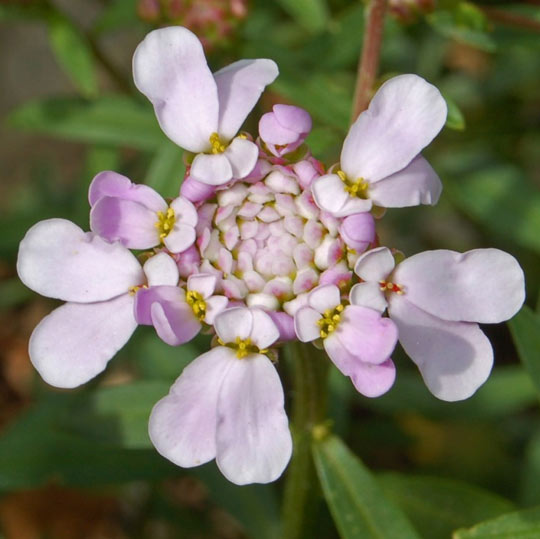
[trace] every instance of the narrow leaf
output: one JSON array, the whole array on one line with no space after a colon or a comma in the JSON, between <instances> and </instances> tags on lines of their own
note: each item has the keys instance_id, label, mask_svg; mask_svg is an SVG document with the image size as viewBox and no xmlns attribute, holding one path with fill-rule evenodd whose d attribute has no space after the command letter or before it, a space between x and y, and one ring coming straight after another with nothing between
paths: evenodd
<instances>
[{"instance_id":1,"label":"narrow leaf","mask_svg":"<svg viewBox=\"0 0 540 539\"><path fill-rule=\"evenodd\" d=\"M321 441L315 442L313 446L314 458L323 492L341 537L345 539L389 538L411 539L419 537L407 519L396 506L385 497L382 490L376 480L358 458L354 456L341 440L335 436L329 436Z\"/></svg>"},{"instance_id":2,"label":"narrow leaf","mask_svg":"<svg viewBox=\"0 0 540 539\"><path fill-rule=\"evenodd\" d=\"M388 498L394 501L405 512L424 538L429 539L438 539L442 537L450 537L453 530L462 527L470 526L479 521L485 520L513 510L514 506L511 502L492 493L464 482L436 477L407 476L396 473L385 473L378 477L384 491Z\"/></svg>"},{"instance_id":3,"label":"narrow leaf","mask_svg":"<svg viewBox=\"0 0 540 539\"><path fill-rule=\"evenodd\" d=\"M56 14L48 18L49 38L52 50L58 63L70 78L79 90L83 96L91 98L96 96L98 92L98 85L96 72L92 53L87 41L84 36L67 18Z\"/></svg>"},{"instance_id":4,"label":"narrow leaf","mask_svg":"<svg viewBox=\"0 0 540 539\"><path fill-rule=\"evenodd\" d=\"M462 131L466 128L465 118L463 114L455 102L446 95L444 95L448 108L448 113L446 123L446 127L455 130Z\"/></svg>"},{"instance_id":5,"label":"narrow leaf","mask_svg":"<svg viewBox=\"0 0 540 539\"><path fill-rule=\"evenodd\" d=\"M178 196L179 191L185 171L185 167L183 159L183 150L170 141L165 141L159 148L150 164L149 170L145 179L145 183L153 188L166 197L174 197Z\"/></svg>"},{"instance_id":6,"label":"narrow leaf","mask_svg":"<svg viewBox=\"0 0 540 539\"><path fill-rule=\"evenodd\" d=\"M453 539L485 539L506 538L537 539L540 535L540 507L532 508L503 515L497 518L480 523L468 529L461 529L456 531L453 535Z\"/></svg>"},{"instance_id":7,"label":"narrow leaf","mask_svg":"<svg viewBox=\"0 0 540 539\"><path fill-rule=\"evenodd\" d=\"M528 306L524 306L521 310L513 319L508 322L519 356L535 384L538 392L540 392L540 316L533 311Z\"/></svg>"}]
</instances>

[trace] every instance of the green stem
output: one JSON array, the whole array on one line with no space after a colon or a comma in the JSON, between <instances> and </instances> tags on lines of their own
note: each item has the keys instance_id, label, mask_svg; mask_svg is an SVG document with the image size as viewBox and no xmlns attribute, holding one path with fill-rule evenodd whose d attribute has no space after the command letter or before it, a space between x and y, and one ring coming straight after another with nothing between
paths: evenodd
<instances>
[{"instance_id":1,"label":"green stem","mask_svg":"<svg viewBox=\"0 0 540 539\"><path fill-rule=\"evenodd\" d=\"M384 18L386 9L386 0L369 0L366 11L363 45L361 57L358 66L356 84L353 100L353 106L351 118L351 124L355 121L359 114L366 109L369 103L378 69L384 22Z\"/></svg>"},{"instance_id":2,"label":"green stem","mask_svg":"<svg viewBox=\"0 0 540 539\"><path fill-rule=\"evenodd\" d=\"M327 376L329 364L328 358L311 345L298 342L294 342L288 345L287 354L288 363L293 375L293 388L291 422L294 444L293 457L288 469L285 487L283 511L283 539L297 539L314 536L310 526L316 522L314 516L320 498L317 479L312 456L311 448L314 428L325 423L327 406Z\"/></svg>"}]
</instances>

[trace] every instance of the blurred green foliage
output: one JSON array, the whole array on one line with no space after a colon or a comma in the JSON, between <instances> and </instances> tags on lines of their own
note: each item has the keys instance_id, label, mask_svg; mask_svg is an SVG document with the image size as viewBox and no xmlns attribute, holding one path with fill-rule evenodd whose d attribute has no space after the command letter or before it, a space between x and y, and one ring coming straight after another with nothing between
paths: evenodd
<instances>
[{"instance_id":1,"label":"blurred green foliage","mask_svg":"<svg viewBox=\"0 0 540 539\"><path fill-rule=\"evenodd\" d=\"M434 247L463 250L491 246L507 250L519 258L527 278L528 305L510 324L511 336L504 327L486 328L495 348L496 366L490 380L468 402L444 403L431 396L408 359L397 352L398 379L394 388L382 398L371 400L358 396L345 378L332 371L329 408L335 434L313 445L322 488L320 510L312 515L319 537L450 537L461 538L540 536L540 505L540 418L537 407L540 388L540 314L535 312L540 284L540 44L540 9L531 2L472 2L441 0L434 11L406 26L388 15L385 28L379 82L398 73L415 72L439 87L450 105L447 128L425 152L446 187L438 207L390 211L380 225L382 243L413 253ZM105 490L123 496L127 485L140 486L143 500L125 519L128 537L152 537L141 523L159 519L166 522L168 537L224 537L207 522L215 508L235 518L236 534L272 539L280 536L279 498L282 484L237 487L226 482L213 463L194 470L181 470L159 456L152 448L145 428L152 405L164 395L184 366L208 346L206 337L177 349L166 346L147 328L139 328L133 340L112 362L110 371L85 387L68 393L52 390L34 376L25 390L14 389L6 354L0 377L5 426L0 437L0 491L6 500L13 492L54 484ZM3 260L0 299L3 320L19 319L26 340L33 308L49 309L53 304L43 302L18 282L14 269L18 242L33 222L58 215L88 227L87 187L94 173L111 168L175 197L184 171L183 153L161 133L150 105L136 91L128 77L129 66L113 62L104 43L118 35L128 54L151 27L137 18L136 0L103 1L92 21L79 20L59 2L36 1L0 3L0 25L43 26L58 69L72 85L69 92L26 100L9 112L3 128L36 143L36 151L24 157L32 166L24 181L7 187L1 218L0 254ZM345 0L253 0L248 15L226 47L213 50L208 61L216 68L243 57L271 57L280 64L280 76L260 103L258 113L283 100L307 108L315 123L308 141L315 155L329 165L337 160L349 120L355 75L363 34L364 4ZM68 153L76 148L81 157L77 172L58 178L59 162L39 152L39 142L53 140ZM202 510L168 495L167 483L190 478L205 491ZM290 373L279 367L285 386L290 388ZM536 21L536 29L518 24L522 20ZM256 132L255 119L248 129Z\"/></svg>"}]
</instances>

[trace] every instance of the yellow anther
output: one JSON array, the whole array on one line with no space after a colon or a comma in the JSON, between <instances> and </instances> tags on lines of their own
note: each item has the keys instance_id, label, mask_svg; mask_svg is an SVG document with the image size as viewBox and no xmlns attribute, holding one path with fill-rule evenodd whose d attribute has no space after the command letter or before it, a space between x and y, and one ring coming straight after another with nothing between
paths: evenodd
<instances>
[{"instance_id":1,"label":"yellow anther","mask_svg":"<svg viewBox=\"0 0 540 539\"><path fill-rule=\"evenodd\" d=\"M128 291L130 295L134 295L141 289L147 289L148 287L145 283L144 285L140 285L129 287Z\"/></svg>"},{"instance_id":2,"label":"yellow anther","mask_svg":"<svg viewBox=\"0 0 540 539\"><path fill-rule=\"evenodd\" d=\"M337 170L336 173L345 185L344 187L345 191L349 193L352 197L356 197L364 199L367 199L367 191L370 184L361 177L353 181L350 180L342 170Z\"/></svg>"},{"instance_id":3,"label":"yellow anther","mask_svg":"<svg viewBox=\"0 0 540 539\"><path fill-rule=\"evenodd\" d=\"M381 291L388 292L393 292L399 295L403 295L404 293L403 286L392 282L388 282L384 280L380 281L379 280L380 289Z\"/></svg>"},{"instance_id":4,"label":"yellow anther","mask_svg":"<svg viewBox=\"0 0 540 539\"><path fill-rule=\"evenodd\" d=\"M201 322L205 319L206 315L206 303L201 293L193 290L186 291L186 301L191 307L195 315Z\"/></svg>"},{"instance_id":5,"label":"yellow anther","mask_svg":"<svg viewBox=\"0 0 540 539\"><path fill-rule=\"evenodd\" d=\"M346 182L347 180L346 174L341 170L337 170L336 173L343 182Z\"/></svg>"},{"instance_id":6,"label":"yellow anther","mask_svg":"<svg viewBox=\"0 0 540 539\"><path fill-rule=\"evenodd\" d=\"M225 346L231 348L236 351L236 357L241 360L251 354L268 354L270 349L260 349L254 344L252 342L251 338L241 339L243 338L237 336L234 343L227 343L218 337L217 341L221 346Z\"/></svg>"},{"instance_id":7,"label":"yellow anther","mask_svg":"<svg viewBox=\"0 0 540 539\"><path fill-rule=\"evenodd\" d=\"M317 321L317 325L321 328L320 331L320 337L324 339L328 337L331 333L335 331L341 319L341 314L344 309L344 305L340 304L333 309L329 309L325 310L322 317Z\"/></svg>"},{"instance_id":8,"label":"yellow anther","mask_svg":"<svg viewBox=\"0 0 540 539\"><path fill-rule=\"evenodd\" d=\"M221 140L217 132L215 132L210 135L209 140L209 141L211 145L211 153L216 154L222 153L226 150L226 146Z\"/></svg>"},{"instance_id":9,"label":"yellow anther","mask_svg":"<svg viewBox=\"0 0 540 539\"><path fill-rule=\"evenodd\" d=\"M157 211L158 221L153 225L158 229L160 240L161 242L168 235L174 226L175 222L175 213L173 209L169 207L166 212Z\"/></svg>"}]
</instances>

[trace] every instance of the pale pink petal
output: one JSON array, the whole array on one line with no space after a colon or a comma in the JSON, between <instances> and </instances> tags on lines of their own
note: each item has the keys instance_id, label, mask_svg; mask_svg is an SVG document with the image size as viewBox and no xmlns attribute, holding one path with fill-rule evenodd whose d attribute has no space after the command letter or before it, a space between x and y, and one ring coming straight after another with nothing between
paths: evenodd
<instances>
[{"instance_id":1,"label":"pale pink petal","mask_svg":"<svg viewBox=\"0 0 540 539\"><path fill-rule=\"evenodd\" d=\"M515 258L499 249L476 249L462 254L447 250L427 251L408 258L397 267L393 277L394 282L405 285L405 293L408 300L427 312L444 320L496 323L509 319L520 309L525 297L523 272Z\"/></svg>"},{"instance_id":2,"label":"pale pink petal","mask_svg":"<svg viewBox=\"0 0 540 539\"><path fill-rule=\"evenodd\" d=\"M33 290L45 296L69 301L86 302L103 301L124 293L132 286L139 285L145 281L141 266L133 254L119 243L111 244L93 234L84 232L72 222L61 219L50 219L36 224L26 234L20 244L17 265L18 274L24 284Z\"/></svg>"},{"instance_id":3,"label":"pale pink petal","mask_svg":"<svg viewBox=\"0 0 540 539\"><path fill-rule=\"evenodd\" d=\"M298 137L298 133L295 131L287 128L279 123L275 113L271 112L263 115L260 119L258 126L260 137L266 143L276 145L285 145L296 141Z\"/></svg>"},{"instance_id":4,"label":"pale pink petal","mask_svg":"<svg viewBox=\"0 0 540 539\"><path fill-rule=\"evenodd\" d=\"M403 169L377 182L370 185L369 194L373 203L381 207L396 208L414 206L422 204L434 205L438 202L442 189L441 181L436 173L426 160L419 154Z\"/></svg>"},{"instance_id":5,"label":"pale pink petal","mask_svg":"<svg viewBox=\"0 0 540 539\"><path fill-rule=\"evenodd\" d=\"M143 267L144 272L147 278L147 284L149 287L161 285L169 285L174 286L178 283L179 277L179 272L178 267L174 259L165 252L160 252L149 258L145 263Z\"/></svg>"},{"instance_id":6,"label":"pale pink petal","mask_svg":"<svg viewBox=\"0 0 540 539\"><path fill-rule=\"evenodd\" d=\"M185 298L185 291L181 288L174 286L162 285L139 289L135 295L134 312L138 324L143 325L152 325L151 307L153 303L168 303L172 305L180 305L189 309L185 311L194 319L193 311L187 305Z\"/></svg>"},{"instance_id":7,"label":"pale pink petal","mask_svg":"<svg viewBox=\"0 0 540 539\"><path fill-rule=\"evenodd\" d=\"M236 484L267 483L275 480L282 474L290 459L292 452L292 441L284 406L284 395L279 375L270 360L265 355L253 354L243 359L233 362L222 383L217 406L218 416L216 442L216 463L226 478Z\"/></svg>"},{"instance_id":8,"label":"pale pink petal","mask_svg":"<svg viewBox=\"0 0 540 539\"><path fill-rule=\"evenodd\" d=\"M200 332L202 325L195 316L190 306L182 303L158 302L151 303L150 310L152 323L159 337L166 343L172 346L177 346L190 341Z\"/></svg>"},{"instance_id":9,"label":"pale pink petal","mask_svg":"<svg viewBox=\"0 0 540 539\"><path fill-rule=\"evenodd\" d=\"M299 134L306 134L310 132L312 125L311 117L307 111L299 107L281 104L277 104L273 106L273 112L281 125L286 128L294 131ZM283 144L293 142L295 141L293 140L285 142L280 142L270 141L275 144Z\"/></svg>"},{"instance_id":10,"label":"pale pink petal","mask_svg":"<svg viewBox=\"0 0 540 539\"><path fill-rule=\"evenodd\" d=\"M341 167L350 178L363 178L372 184L404 168L428 145L442 128L446 120L447 108L445 101L437 89L420 77L413 75L403 75L392 78L382 85L372 100L368 109L361 114L351 128L344 143L341 155Z\"/></svg>"},{"instance_id":11,"label":"pale pink petal","mask_svg":"<svg viewBox=\"0 0 540 539\"><path fill-rule=\"evenodd\" d=\"M187 281L187 289L195 291L200 293L204 299L209 298L214 292L216 287L217 281L217 276L205 273L199 273L190 276Z\"/></svg>"},{"instance_id":12,"label":"pale pink petal","mask_svg":"<svg viewBox=\"0 0 540 539\"><path fill-rule=\"evenodd\" d=\"M340 341L336 334L333 334L324 340L324 347L329 357L339 370L345 375L350 377L356 389L362 394L370 398L377 397L388 391L393 384L395 379L395 367L391 359L378 364L365 363L361 361L357 357L350 354Z\"/></svg>"},{"instance_id":13,"label":"pale pink petal","mask_svg":"<svg viewBox=\"0 0 540 539\"><path fill-rule=\"evenodd\" d=\"M355 197L348 196L348 197L342 207L337 211L332 214L336 217L345 217L360 213L366 212L370 211L372 207L372 203L371 199L366 199Z\"/></svg>"},{"instance_id":14,"label":"pale pink petal","mask_svg":"<svg viewBox=\"0 0 540 539\"><path fill-rule=\"evenodd\" d=\"M218 130L218 94L216 84L207 64L201 44L195 35L184 27L172 26L150 32L136 49L133 59L133 72L135 85L153 104L160 126L168 137L181 147L195 153L208 150L210 146L209 136Z\"/></svg>"},{"instance_id":15,"label":"pale pink petal","mask_svg":"<svg viewBox=\"0 0 540 539\"><path fill-rule=\"evenodd\" d=\"M348 216L342 222L339 228L339 232L341 237L345 242L349 248L353 249L358 253L362 253L375 239L375 222L371 213L367 212L363 212Z\"/></svg>"},{"instance_id":16,"label":"pale pink petal","mask_svg":"<svg viewBox=\"0 0 540 539\"><path fill-rule=\"evenodd\" d=\"M311 307L320 313L324 313L328 309L332 310L341 303L339 287L331 284L319 286L311 291L308 298L308 302Z\"/></svg>"},{"instance_id":17,"label":"pale pink petal","mask_svg":"<svg viewBox=\"0 0 540 539\"><path fill-rule=\"evenodd\" d=\"M229 161L232 171L233 178L240 179L249 175L253 170L257 162L259 151L258 147L252 142L246 139L239 137L235 137L226 149L224 154Z\"/></svg>"},{"instance_id":18,"label":"pale pink petal","mask_svg":"<svg viewBox=\"0 0 540 539\"><path fill-rule=\"evenodd\" d=\"M29 343L29 352L32 363L46 382L56 387L67 388L77 387L93 378L104 370L108 362L127 342L136 328L137 324L133 315L133 298L127 293L108 301L88 304L68 303L56 309L42 320L34 330Z\"/></svg>"},{"instance_id":19,"label":"pale pink petal","mask_svg":"<svg viewBox=\"0 0 540 539\"><path fill-rule=\"evenodd\" d=\"M217 402L223 380L230 368L237 360L233 351L225 347L217 347L197 358L187 366L171 388L169 395L160 400L153 408L149 421L149 434L152 442L159 453L179 466L186 467L198 466L215 458L216 452Z\"/></svg>"},{"instance_id":20,"label":"pale pink petal","mask_svg":"<svg viewBox=\"0 0 540 539\"><path fill-rule=\"evenodd\" d=\"M258 348L262 350L270 347L273 343L279 339L279 330L267 312L255 308L251 309L253 320L253 322L250 336L252 341Z\"/></svg>"},{"instance_id":21,"label":"pale pink petal","mask_svg":"<svg viewBox=\"0 0 540 539\"><path fill-rule=\"evenodd\" d=\"M363 282L354 285L351 289L349 297L351 304L370 308L382 313L387 309L387 303L384 292L381 291L379 283L374 281L369 282Z\"/></svg>"},{"instance_id":22,"label":"pale pink petal","mask_svg":"<svg viewBox=\"0 0 540 539\"><path fill-rule=\"evenodd\" d=\"M388 318L383 318L378 311L365 307L354 305L348 305L343 312L335 334L347 349L349 353L358 358L365 363L379 364L389 358L393 351L397 342L398 334L395 324Z\"/></svg>"},{"instance_id":23,"label":"pale pink petal","mask_svg":"<svg viewBox=\"0 0 540 539\"><path fill-rule=\"evenodd\" d=\"M246 118L257 102L265 87L273 82L278 74L277 65L272 60L264 59L255 59L253 60L241 60L233 63L214 73L215 82L217 86L219 105L219 134L227 140L233 139Z\"/></svg>"},{"instance_id":24,"label":"pale pink petal","mask_svg":"<svg viewBox=\"0 0 540 539\"><path fill-rule=\"evenodd\" d=\"M196 180L189 176L182 182L180 193L186 199L194 203L203 202L212 197L215 192L215 187L209 185Z\"/></svg>"},{"instance_id":25,"label":"pale pink petal","mask_svg":"<svg viewBox=\"0 0 540 539\"><path fill-rule=\"evenodd\" d=\"M312 191L313 197L318 207L332 214L335 214L339 212L345 204L350 195L345 191L344 184L340 178L334 174L326 174L314 180L312 186Z\"/></svg>"},{"instance_id":26,"label":"pale pink petal","mask_svg":"<svg viewBox=\"0 0 540 539\"><path fill-rule=\"evenodd\" d=\"M389 313L399 329L399 340L405 351L417 365L429 390L438 398L448 401L455 401L468 398L485 382L491 371L493 360L493 352L489 341L477 325L472 323L443 321L416 307L403 296L393 296L389 306Z\"/></svg>"},{"instance_id":27,"label":"pale pink petal","mask_svg":"<svg viewBox=\"0 0 540 539\"><path fill-rule=\"evenodd\" d=\"M216 154L205 154L199 153L194 160L190 172L190 176L197 181L214 186L222 185L230 181L233 177L233 173L231 165L227 157L224 153Z\"/></svg>"},{"instance_id":28,"label":"pale pink petal","mask_svg":"<svg viewBox=\"0 0 540 539\"><path fill-rule=\"evenodd\" d=\"M219 338L226 343L234 343L237 337L241 339L246 339L250 336L253 325L253 315L249 308L241 307L235 307L224 311L217 316L214 322L214 327Z\"/></svg>"},{"instance_id":29,"label":"pale pink petal","mask_svg":"<svg viewBox=\"0 0 540 539\"><path fill-rule=\"evenodd\" d=\"M293 317L284 312L269 311L268 313L277 327L279 331L279 341L293 341L297 338L294 326L294 321Z\"/></svg>"},{"instance_id":30,"label":"pale pink petal","mask_svg":"<svg viewBox=\"0 0 540 539\"><path fill-rule=\"evenodd\" d=\"M183 252L193 245L196 239L196 235L195 228L191 225L176 221L172 229L167 236L163 237L163 243L168 250L172 253L181 253Z\"/></svg>"},{"instance_id":31,"label":"pale pink petal","mask_svg":"<svg viewBox=\"0 0 540 539\"><path fill-rule=\"evenodd\" d=\"M154 212L163 211L167 210L167 204L161 195L150 187L142 184L134 184L127 177L112 171L104 171L97 174L93 179L89 188L89 202L92 207L100 198L107 197L115 197L140 203Z\"/></svg>"},{"instance_id":32,"label":"pale pink petal","mask_svg":"<svg viewBox=\"0 0 540 539\"><path fill-rule=\"evenodd\" d=\"M192 227L196 227L198 220L198 216L197 211L193 203L182 197L178 197L171 202L170 207L174 210L175 214L175 220L187 225L191 225Z\"/></svg>"},{"instance_id":33,"label":"pale pink petal","mask_svg":"<svg viewBox=\"0 0 540 539\"><path fill-rule=\"evenodd\" d=\"M92 231L110 242L119 241L125 246L131 249L149 249L161 243L155 224L158 220L158 214L137 202L111 197L102 197L94 205L90 213L90 227Z\"/></svg>"},{"instance_id":34,"label":"pale pink petal","mask_svg":"<svg viewBox=\"0 0 540 539\"><path fill-rule=\"evenodd\" d=\"M215 320L216 316L226 309L229 301L227 297L218 295L207 298L205 301L206 303L206 311L205 322L210 325L213 325Z\"/></svg>"},{"instance_id":35,"label":"pale pink petal","mask_svg":"<svg viewBox=\"0 0 540 539\"><path fill-rule=\"evenodd\" d=\"M368 251L360 256L355 265L355 273L362 279L366 281L374 281L378 282L386 279L395 267L395 262L391 252L387 247L380 247Z\"/></svg>"},{"instance_id":36,"label":"pale pink petal","mask_svg":"<svg viewBox=\"0 0 540 539\"><path fill-rule=\"evenodd\" d=\"M317 322L321 319L321 313L310 307L301 307L294 313L294 325L296 334L301 342L309 342L319 338L321 329Z\"/></svg>"}]
</instances>

